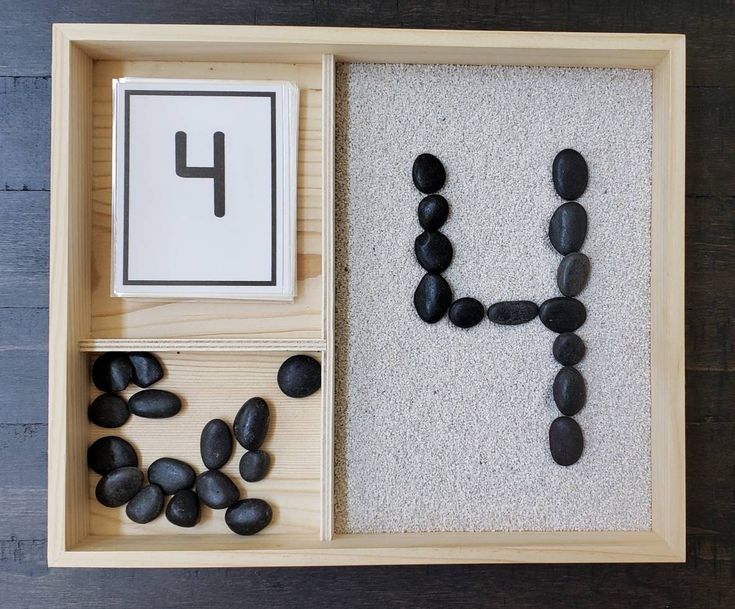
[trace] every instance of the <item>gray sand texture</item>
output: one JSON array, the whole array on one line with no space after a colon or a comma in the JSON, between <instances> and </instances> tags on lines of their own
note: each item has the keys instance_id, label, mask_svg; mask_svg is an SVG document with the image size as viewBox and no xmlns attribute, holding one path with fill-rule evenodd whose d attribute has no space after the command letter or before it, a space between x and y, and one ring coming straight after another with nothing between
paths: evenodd
<instances>
[{"instance_id":1,"label":"gray sand texture","mask_svg":"<svg viewBox=\"0 0 735 609\"><path fill-rule=\"evenodd\" d=\"M339 64L337 72L336 119L336 254L335 528L337 532L643 530L651 528L650 400L650 231L652 110L651 73L643 70L424 65ZM554 193L550 166L558 150L573 147L586 157L590 173L589 187L579 201L587 211L590 227L582 250L592 261L591 281L580 296L589 317L578 333L587 345L587 356L578 366L587 381L588 400L576 418L584 433L585 451L573 467L558 466L549 455L548 428L559 414L552 397L552 381L560 367L550 352L555 335L537 319L521 326L496 326L487 320L467 331L452 326L446 317L432 326L421 321L413 306L413 292L424 273L413 254L413 240L421 232L415 212L422 196L411 183L412 160L423 151L437 155L447 168L447 183L441 192L450 203L450 216L442 230L454 245L454 260L445 275L456 297L473 296L487 306L500 300L529 299L539 304L559 294L555 278L561 256L549 245L548 220L563 201Z\"/></svg>"}]
</instances>

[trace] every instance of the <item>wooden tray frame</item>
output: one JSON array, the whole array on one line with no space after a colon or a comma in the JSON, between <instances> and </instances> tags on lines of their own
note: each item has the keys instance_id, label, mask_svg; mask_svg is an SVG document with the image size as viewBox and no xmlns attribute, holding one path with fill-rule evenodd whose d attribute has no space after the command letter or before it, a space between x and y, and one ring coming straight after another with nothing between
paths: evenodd
<instances>
[{"instance_id":1,"label":"wooden tray frame","mask_svg":"<svg viewBox=\"0 0 735 609\"><path fill-rule=\"evenodd\" d=\"M684 375L684 157L685 41L683 35L479 32L232 26L58 24L53 27L53 61L49 379L48 565L53 566L95 567L189 567L504 562L670 562L685 560ZM651 362L652 530L642 532L516 532L337 535L332 532L333 378L333 299L334 61L643 68L652 70L654 87L651 313ZM97 63L120 61L125 74L145 65L144 73L167 75L188 61L193 71L241 65L321 67L320 117L314 154L303 154L304 172L300 168L299 239L299 268L311 270L299 278L300 300L275 312L270 304L158 303L139 309L104 294L104 258L94 235L98 210L94 189L110 189L94 167L105 167L110 159L96 158L94 81ZM322 357L320 506L318 530L311 534L259 535L249 538L221 534L97 535L90 532L90 497L85 455L88 435L85 408L89 395L89 353L114 349L203 354L290 352L314 351Z\"/></svg>"}]
</instances>

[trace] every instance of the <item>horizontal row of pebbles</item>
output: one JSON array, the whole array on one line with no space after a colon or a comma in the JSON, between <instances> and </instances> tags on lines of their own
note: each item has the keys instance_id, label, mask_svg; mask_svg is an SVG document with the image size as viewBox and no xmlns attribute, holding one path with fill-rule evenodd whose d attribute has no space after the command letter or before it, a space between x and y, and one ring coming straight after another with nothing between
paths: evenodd
<instances>
[{"instance_id":1,"label":"horizontal row of pebbles","mask_svg":"<svg viewBox=\"0 0 735 609\"><path fill-rule=\"evenodd\" d=\"M417 212L419 224L424 231L415 238L414 252L418 262L426 272L415 290L413 300L416 311L424 322L432 324L441 320L446 313L452 325L466 329L476 326L487 316L491 322L503 325L515 325L529 322L537 316L539 309L535 303L528 301L507 301L495 303L486 310L481 302L471 297L462 297L453 301L452 288L441 274L450 266L453 258L453 247L450 240L439 230L449 218L449 206L447 200L435 192L444 187L446 176L445 168L439 159L428 153L422 153L415 159L412 170L412 176L415 187L426 196L419 203Z\"/></svg>"},{"instance_id":2,"label":"horizontal row of pebbles","mask_svg":"<svg viewBox=\"0 0 735 609\"><path fill-rule=\"evenodd\" d=\"M96 499L105 507L120 507L126 504L126 514L133 522L144 524L153 521L164 512L170 523L181 527L194 527L201 519L201 504L216 510L226 509L224 521L232 531L241 535L251 535L260 531L270 523L273 514L271 506L264 500L256 498L240 499L240 490L230 477L220 470L231 458L234 445L232 435L246 451L240 458L239 475L250 484L266 478L271 462L270 455L261 448L269 430L270 408L262 397L253 397L245 402L235 416L232 428L222 419L209 420L200 434L200 455L206 470L198 475L192 466L180 460L166 457L155 460L148 466L147 477L139 467L138 453L129 442L117 436L105 436L94 442L88 449L87 458L89 467L101 476L95 488ZM109 392L123 390L133 378L133 354L107 353L96 359L92 371L93 381L100 390L108 392L105 401L96 400L90 407L90 420L108 422L112 419L123 424L131 412L138 414L132 406L135 397L145 392L135 393L127 404L111 399L120 397ZM318 361L307 355L296 355L285 360L279 369L277 382L284 394L297 398L309 396L321 387L321 367ZM159 410L148 404L139 416L162 418L161 412L173 412L164 400L149 399L149 403L161 403ZM153 354L143 354L152 368L155 363L161 372L150 377L134 377L143 382L155 382L163 377L162 368ZM129 411L123 419L120 409L124 406ZM119 414L116 419L105 408L113 410Z\"/></svg>"}]
</instances>

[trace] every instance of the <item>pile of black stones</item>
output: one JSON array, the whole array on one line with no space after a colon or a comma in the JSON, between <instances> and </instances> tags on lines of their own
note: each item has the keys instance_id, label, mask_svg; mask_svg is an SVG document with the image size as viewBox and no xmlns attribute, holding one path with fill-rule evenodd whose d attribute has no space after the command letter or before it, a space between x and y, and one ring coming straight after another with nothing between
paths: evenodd
<instances>
[{"instance_id":1,"label":"pile of black stones","mask_svg":"<svg viewBox=\"0 0 735 609\"><path fill-rule=\"evenodd\" d=\"M232 428L222 419L213 419L204 426L200 438L200 455L206 470L198 475L192 466L178 459L166 457L155 460L148 467L147 478L140 468L136 450L127 440L116 436L105 436L95 441L88 449L88 466L101 476L95 491L97 500L104 506L113 508L126 505L126 514L134 523L145 524L157 519L165 511L166 518L174 525L188 528L198 524L201 517L201 505L217 510L225 509L225 522L232 531L241 535L252 535L262 530L271 522L273 514L271 506L260 498L241 498L238 486L221 470L229 461L233 452L233 436L245 450L239 461L239 473L245 482L254 483L266 478L271 464L270 454L261 448L268 434L270 415L268 403L262 397L252 397L245 402L235 416ZM141 387L147 387L163 378L163 369L157 358L149 353L105 353L96 359L92 368L92 379L97 388L105 392L93 401L88 410L90 421L104 427L121 427L131 414L151 418L165 418L177 414L181 406L180 400L173 394L163 391L136 399L146 391L135 393L127 402L115 393L124 390L131 381ZM277 379L280 390L289 397L301 398L312 394L321 388L321 364L308 355L295 355L284 361L279 369Z\"/></svg>"},{"instance_id":2,"label":"pile of black stones","mask_svg":"<svg viewBox=\"0 0 735 609\"><path fill-rule=\"evenodd\" d=\"M557 285L561 295L545 301L539 306L528 300L496 302L485 311L481 302L469 296L454 300L451 286L441 274L451 265L454 250L450 241L440 230L449 217L448 201L438 193L446 182L446 170L438 158L428 153L421 154L413 161L412 176L415 187L426 195L418 205L418 220L423 232L415 239L414 250L417 261L426 272L414 293L414 306L420 318L430 325L438 322L448 313L449 322L460 328L470 328L479 324L486 315L491 322L503 325L515 325L530 322L537 316L547 328L558 334L552 349L554 358L562 365L553 383L553 398L562 416L552 422L549 432L550 455L560 465L569 466L578 461L582 454L584 442L581 428L572 417L582 409L586 400L586 385L583 377L575 367L585 356L585 344L575 332L586 322L586 308L577 298L587 285L591 269L589 258L580 251L587 235L587 215L583 206L576 201L585 192L588 181L588 167L581 153L567 148L557 154L552 165L552 180L557 194L566 201L554 212L549 225L549 238L552 245L563 257L557 271Z\"/></svg>"}]
</instances>

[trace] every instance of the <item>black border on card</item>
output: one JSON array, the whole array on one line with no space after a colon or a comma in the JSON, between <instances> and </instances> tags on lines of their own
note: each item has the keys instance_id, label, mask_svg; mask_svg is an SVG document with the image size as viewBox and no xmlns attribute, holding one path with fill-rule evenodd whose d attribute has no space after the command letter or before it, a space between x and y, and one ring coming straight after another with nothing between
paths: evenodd
<instances>
[{"instance_id":1,"label":"black border on card","mask_svg":"<svg viewBox=\"0 0 735 609\"><path fill-rule=\"evenodd\" d=\"M235 91L206 91L126 90L124 100L125 141L124 146L124 226L123 249L123 285L198 286L276 286L277 272L277 204L276 137L276 92ZM271 281L217 281L195 280L131 280L128 276L129 199L129 168L130 144L129 140L130 118L130 95L189 96L231 96L254 97L269 97L271 101L271 182L272 193L271 212Z\"/></svg>"}]
</instances>

